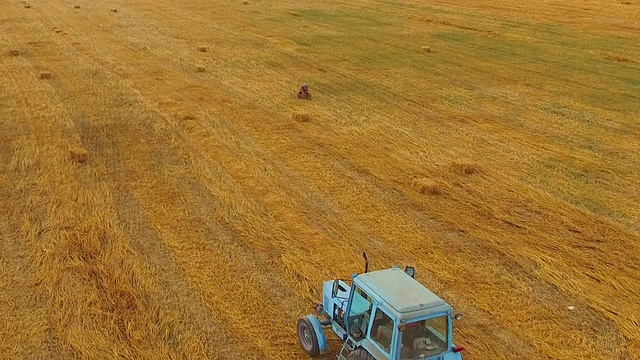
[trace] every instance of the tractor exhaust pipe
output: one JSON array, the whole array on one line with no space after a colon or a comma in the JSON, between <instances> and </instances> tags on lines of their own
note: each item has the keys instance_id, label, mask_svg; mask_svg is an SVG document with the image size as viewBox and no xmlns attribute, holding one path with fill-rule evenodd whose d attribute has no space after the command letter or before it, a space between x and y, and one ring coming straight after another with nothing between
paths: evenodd
<instances>
[{"instance_id":1,"label":"tractor exhaust pipe","mask_svg":"<svg viewBox=\"0 0 640 360\"><path fill-rule=\"evenodd\" d=\"M364 273L367 273L368 272L369 262L368 264L368 259L366 253L367 252L363 252L363 256L365 261L365 268Z\"/></svg>"}]
</instances>

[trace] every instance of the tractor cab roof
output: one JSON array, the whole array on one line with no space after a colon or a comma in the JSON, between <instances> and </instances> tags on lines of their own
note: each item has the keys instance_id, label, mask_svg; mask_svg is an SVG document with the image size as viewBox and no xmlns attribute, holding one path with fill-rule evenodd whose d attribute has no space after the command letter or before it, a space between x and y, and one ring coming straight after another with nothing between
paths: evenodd
<instances>
[{"instance_id":1,"label":"tractor cab roof","mask_svg":"<svg viewBox=\"0 0 640 360\"><path fill-rule=\"evenodd\" d=\"M396 317L403 319L408 319L451 310L451 306L442 299L425 287L402 270L396 267L388 269L361 274L354 278L354 283L359 286L373 298L385 304L387 308L395 313Z\"/></svg>"}]
</instances>

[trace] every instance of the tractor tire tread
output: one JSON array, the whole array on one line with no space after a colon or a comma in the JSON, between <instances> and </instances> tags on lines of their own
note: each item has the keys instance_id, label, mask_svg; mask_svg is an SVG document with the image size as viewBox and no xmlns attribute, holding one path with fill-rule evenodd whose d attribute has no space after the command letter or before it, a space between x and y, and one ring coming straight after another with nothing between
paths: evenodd
<instances>
[{"instance_id":1,"label":"tractor tire tread","mask_svg":"<svg viewBox=\"0 0 640 360\"><path fill-rule=\"evenodd\" d=\"M366 349L362 348L359 348L351 352L347 358L347 360L376 360Z\"/></svg>"}]
</instances>

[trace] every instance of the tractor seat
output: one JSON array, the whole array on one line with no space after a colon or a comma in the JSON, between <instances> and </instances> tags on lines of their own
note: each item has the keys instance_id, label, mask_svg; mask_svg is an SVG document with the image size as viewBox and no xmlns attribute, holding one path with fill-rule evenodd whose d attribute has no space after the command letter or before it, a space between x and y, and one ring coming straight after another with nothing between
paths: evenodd
<instances>
[{"instance_id":1,"label":"tractor seat","mask_svg":"<svg viewBox=\"0 0 640 360\"><path fill-rule=\"evenodd\" d=\"M390 344L393 332L393 329L387 325L379 325L376 331L376 335L374 339L379 344L381 345L386 344ZM386 348L386 345L382 347Z\"/></svg>"},{"instance_id":2,"label":"tractor seat","mask_svg":"<svg viewBox=\"0 0 640 360\"><path fill-rule=\"evenodd\" d=\"M405 328L402 335L402 343L406 346L410 347L415 339L421 336L423 328L420 322L415 322L411 323L405 324Z\"/></svg>"}]
</instances>

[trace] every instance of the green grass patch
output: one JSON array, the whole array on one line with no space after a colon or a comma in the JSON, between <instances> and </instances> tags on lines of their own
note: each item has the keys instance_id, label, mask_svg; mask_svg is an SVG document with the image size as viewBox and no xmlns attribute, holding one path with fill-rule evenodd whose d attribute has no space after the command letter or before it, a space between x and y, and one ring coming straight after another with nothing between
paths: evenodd
<instances>
[{"instance_id":1,"label":"green grass patch","mask_svg":"<svg viewBox=\"0 0 640 360\"><path fill-rule=\"evenodd\" d=\"M444 32L438 32L433 34L433 37L437 39L445 42L454 43L468 43L472 41L475 37L470 34L466 31L448 31Z\"/></svg>"},{"instance_id":2,"label":"green grass patch","mask_svg":"<svg viewBox=\"0 0 640 360\"><path fill-rule=\"evenodd\" d=\"M343 9L335 10L313 9L299 11L299 17L302 19L317 25L327 25L336 26L339 28L355 29L378 28L385 26L391 25L390 21L386 21L383 17L366 12L357 12Z\"/></svg>"}]
</instances>

